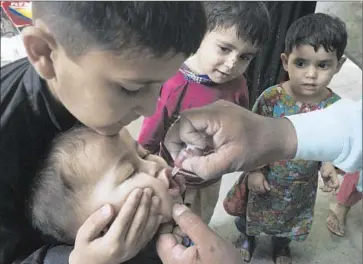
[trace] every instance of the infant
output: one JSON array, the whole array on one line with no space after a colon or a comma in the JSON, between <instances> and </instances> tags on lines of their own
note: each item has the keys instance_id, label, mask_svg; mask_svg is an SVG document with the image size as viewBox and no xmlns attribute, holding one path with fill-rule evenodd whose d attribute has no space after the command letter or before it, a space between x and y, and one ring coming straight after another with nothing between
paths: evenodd
<instances>
[{"instance_id":1,"label":"infant","mask_svg":"<svg viewBox=\"0 0 363 264\"><path fill-rule=\"evenodd\" d=\"M171 209L173 204L181 201L182 184L171 177L171 171L166 162L160 157L148 154L131 136L126 129L121 130L119 134L108 137L100 135L85 127L76 127L56 138L51 145L50 150L33 184L30 201L30 210L33 226L46 236L62 243L73 245L78 230L90 215L105 204L111 204L117 212L129 194L136 188L151 188L154 194L161 199L161 209L160 213L163 217L163 223L171 221Z\"/></svg>"}]
</instances>

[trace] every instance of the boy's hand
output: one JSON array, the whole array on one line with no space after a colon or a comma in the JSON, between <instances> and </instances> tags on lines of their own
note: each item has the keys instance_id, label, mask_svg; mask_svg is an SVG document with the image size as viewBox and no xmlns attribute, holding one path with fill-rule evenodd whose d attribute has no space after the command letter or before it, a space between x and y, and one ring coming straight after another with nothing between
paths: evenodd
<instances>
[{"instance_id":1,"label":"boy's hand","mask_svg":"<svg viewBox=\"0 0 363 264\"><path fill-rule=\"evenodd\" d=\"M253 171L248 174L247 185L249 190L256 193L260 193L262 194L267 192L270 191L270 187L263 174L260 170L256 170L254 171Z\"/></svg>"},{"instance_id":2,"label":"boy's hand","mask_svg":"<svg viewBox=\"0 0 363 264\"><path fill-rule=\"evenodd\" d=\"M69 258L69 264L81 264L85 263L100 264L120 264L136 256L147 244L155 234L162 220L161 216L158 216L160 202L155 204L155 199L152 199L150 190L146 189L143 191L136 188L129 196L121 208L120 212L116 216L110 205L106 205L89 217L79 230L76 237L75 246ZM105 234L101 235L101 232L106 229L110 225Z\"/></svg>"},{"instance_id":3,"label":"boy's hand","mask_svg":"<svg viewBox=\"0 0 363 264\"><path fill-rule=\"evenodd\" d=\"M331 192L336 190L339 186L339 180L337 174L337 173L333 164L328 162L323 162L320 170L321 176L323 180L324 184L325 185L319 188L324 192Z\"/></svg>"}]
</instances>

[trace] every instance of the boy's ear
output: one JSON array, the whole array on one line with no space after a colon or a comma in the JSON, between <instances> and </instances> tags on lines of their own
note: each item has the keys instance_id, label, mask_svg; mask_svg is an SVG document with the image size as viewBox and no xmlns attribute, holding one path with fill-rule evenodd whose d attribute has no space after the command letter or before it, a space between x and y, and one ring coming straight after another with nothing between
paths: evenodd
<instances>
[{"instance_id":1,"label":"boy's ear","mask_svg":"<svg viewBox=\"0 0 363 264\"><path fill-rule=\"evenodd\" d=\"M335 74L339 72L341 69L344 63L346 62L347 58L343 56L342 56L340 60L338 62L337 67L335 71Z\"/></svg>"},{"instance_id":2,"label":"boy's ear","mask_svg":"<svg viewBox=\"0 0 363 264\"><path fill-rule=\"evenodd\" d=\"M52 57L52 52L57 48L56 42L51 34L41 28L33 26L29 26L22 30L22 37L24 46L29 60L32 64L38 73L42 78L47 80L51 79L55 77L55 73L54 68Z\"/></svg>"},{"instance_id":3,"label":"boy's ear","mask_svg":"<svg viewBox=\"0 0 363 264\"><path fill-rule=\"evenodd\" d=\"M283 67L287 73L288 69L288 55L284 53L281 53L280 57L282 62Z\"/></svg>"}]
</instances>

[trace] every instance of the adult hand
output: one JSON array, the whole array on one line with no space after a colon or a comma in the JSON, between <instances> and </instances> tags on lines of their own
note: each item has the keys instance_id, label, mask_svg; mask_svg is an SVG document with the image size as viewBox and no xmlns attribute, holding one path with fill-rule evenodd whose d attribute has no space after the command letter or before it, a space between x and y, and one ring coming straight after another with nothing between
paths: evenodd
<instances>
[{"instance_id":1,"label":"adult hand","mask_svg":"<svg viewBox=\"0 0 363 264\"><path fill-rule=\"evenodd\" d=\"M186 143L197 147L203 150L211 148L215 151L209 155L189 158L183 162L182 167L187 170L192 171L200 177L207 180L219 177L225 173L241 170L251 170L257 167L274 161L293 158L296 153L297 143L296 132L291 122L286 119L275 119L258 115L237 105L223 100L220 100L212 104L199 108L187 110L182 112L177 122L172 125L166 135L165 142L166 147L174 159Z\"/></svg>"},{"instance_id":2,"label":"adult hand","mask_svg":"<svg viewBox=\"0 0 363 264\"><path fill-rule=\"evenodd\" d=\"M213 231L196 215L189 210L186 206L175 204L173 210L173 216L176 222L184 233L196 244L187 248L180 244L180 241L175 234L164 234L160 235L157 241L157 250L163 264L218 264L222 263L235 264L243 263L243 260L237 250L229 243L219 236Z\"/></svg>"},{"instance_id":3,"label":"adult hand","mask_svg":"<svg viewBox=\"0 0 363 264\"><path fill-rule=\"evenodd\" d=\"M145 247L155 234L161 222L161 217L158 216L160 203L152 203L151 194L150 189L141 190L136 188L129 196L121 208L116 217L111 206L107 205L104 206L89 217L79 230L76 238L74 250L70 253L69 264L81 264L85 263L102 264L120 264L132 258L138 254L141 249ZM107 228L109 226L105 234L101 235L101 232Z\"/></svg>"}]
</instances>

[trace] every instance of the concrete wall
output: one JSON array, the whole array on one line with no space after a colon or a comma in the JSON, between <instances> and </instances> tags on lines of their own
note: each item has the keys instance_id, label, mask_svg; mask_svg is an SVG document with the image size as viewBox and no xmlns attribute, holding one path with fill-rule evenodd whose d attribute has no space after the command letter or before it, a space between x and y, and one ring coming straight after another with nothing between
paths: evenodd
<instances>
[{"instance_id":1,"label":"concrete wall","mask_svg":"<svg viewBox=\"0 0 363 264\"><path fill-rule=\"evenodd\" d=\"M362 69L363 64L362 53L362 15L362 2L353 2L349 1L335 2L317 2L316 12L320 12L329 14L337 16L343 20L346 24L348 33L348 42L346 52L346 56L350 58L354 62Z\"/></svg>"}]
</instances>

